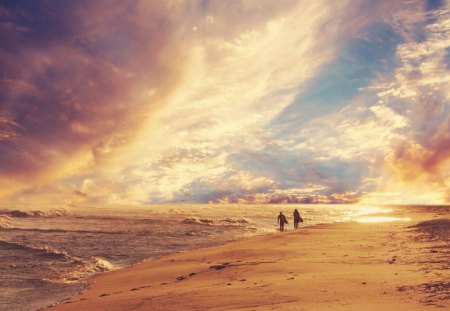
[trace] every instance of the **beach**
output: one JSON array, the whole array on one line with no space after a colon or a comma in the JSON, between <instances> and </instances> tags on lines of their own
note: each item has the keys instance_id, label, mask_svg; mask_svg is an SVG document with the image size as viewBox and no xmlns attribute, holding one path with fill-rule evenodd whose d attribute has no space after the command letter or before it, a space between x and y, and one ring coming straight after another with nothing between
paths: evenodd
<instances>
[{"instance_id":1,"label":"beach","mask_svg":"<svg viewBox=\"0 0 450 311\"><path fill-rule=\"evenodd\" d=\"M418 311L450 308L450 0L351 0L346 1L308 0L168 0L26 1L0 0L0 311L116 311L291 310Z\"/></svg>"},{"instance_id":2,"label":"beach","mask_svg":"<svg viewBox=\"0 0 450 311\"><path fill-rule=\"evenodd\" d=\"M214 246L222 245L228 242L277 233L276 217L281 211L291 220L292 211L296 208L300 211L304 221L302 228L323 224L371 220L375 213L384 220L401 220L405 217L392 218L392 208L387 206L379 206L315 204L305 205L260 205L198 204L164 205L129 206L120 206L112 205L107 207L77 206L69 209L56 209L45 207L37 209L0 209L0 274L2 278L0 285L0 310L37 310L57 303L73 296L89 287L93 275L105 272L123 269L145 261L151 261L178 252L184 252ZM409 205L402 208L410 210Z\"/></svg>"},{"instance_id":3,"label":"beach","mask_svg":"<svg viewBox=\"0 0 450 311\"><path fill-rule=\"evenodd\" d=\"M47 309L52 311L67 310L429 310L437 307L450 308L449 236L450 226L448 208L435 208L434 211L422 210L393 213L399 221L388 221L374 215L358 222L337 223L320 225L281 232L229 242L223 245L176 253L122 269L97 275L91 279L91 286L87 291Z\"/></svg>"}]
</instances>

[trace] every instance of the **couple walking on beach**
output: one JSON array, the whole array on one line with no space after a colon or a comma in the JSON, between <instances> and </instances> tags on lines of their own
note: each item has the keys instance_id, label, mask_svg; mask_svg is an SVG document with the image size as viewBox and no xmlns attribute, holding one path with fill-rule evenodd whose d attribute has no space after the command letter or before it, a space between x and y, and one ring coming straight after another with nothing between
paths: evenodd
<instances>
[{"instance_id":1,"label":"couple walking on beach","mask_svg":"<svg viewBox=\"0 0 450 311\"><path fill-rule=\"evenodd\" d=\"M278 223L280 227L280 231L284 231L284 225L287 224L288 224L288 222L285 216L281 211L280 214L278 216ZM294 223L294 228L297 229L300 222L303 222L303 220L300 215L297 209L295 209L293 213Z\"/></svg>"}]
</instances>

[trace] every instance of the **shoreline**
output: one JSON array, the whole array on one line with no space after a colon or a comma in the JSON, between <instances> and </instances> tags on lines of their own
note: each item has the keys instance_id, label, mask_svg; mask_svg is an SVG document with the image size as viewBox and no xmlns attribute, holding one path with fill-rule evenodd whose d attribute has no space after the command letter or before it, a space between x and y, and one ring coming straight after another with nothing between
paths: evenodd
<instances>
[{"instance_id":1,"label":"shoreline","mask_svg":"<svg viewBox=\"0 0 450 311\"><path fill-rule=\"evenodd\" d=\"M292 228L285 228L283 232L280 232L278 228L273 230L275 232L266 232L255 235L250 235L224 242L219 244L183 250L179 251L175 251L172 253L147 258L133 264L127 265L116 269L105 271L97 272L90 275L84 279L79 283L81 289L73 295L69 297L55 302L47 306L36 309L36 311L50 310L54 310L55 307L62 304L67 303L82 294L91 289L94 283L95 278L104 275L126 269L131 269L135 267L149 262L153 262L175 254L193 252L209 248L223 246L230 243L252 239L260 237L269 236L275 234L285 234L294 232L300 230L320 226L324 226L338 224L348 224L356 221L340 221L342 222L328 223L316 223L316 224L300 226L296 229ZM386 214L383 213L379 214L369 214L372 215L380 215L384 216Z\"/></svg>"},{"instance_id":2,"label":"shoreline","mask_svg":"<svg viewBox=\"0 0 450 311\"><path fill-rule=\"evenodd\" d=\"M442 253L439 248L442 244L435 241L424 243L410 227L422 221L439 218L435 212L425 212L393 211L394 215L407 213L414 218L411 222L363 223L352 222L316 225L289 231L241 239L221 245L175 253L117 270L99 274L88 280L91 284L90 289L45 310L233 310L269 310L273 309L294 310L320 310L330 308L334 310L379 310L395 308L399 310L427 310L432 306L450 307L450 284L444 281L450 277L445 260L437 265L436 260Z\"/></svg>"},{"instance_id":3,"label":"shoreline","mask_svg":"<svg viewBox=\"0 0 450 311\"><path fill-rule=\"evenodd\" d=\"M231 243L239 241L243 241L254 238L259 237L268 236L274 234L279 233L279 229L274 232L266 232L255 235L251 235L242 237L238 239L234 239L218 244L208 246L189 249L179 251L175 251L172 253L147 258L135 263L112 270L107 271L97 272L91 275L84 279L80 282L80 286L82 289L70 297L61 300L47 306L36 309L36 311L50 310L55 310L54 308L57 306L72 300L78 296L82 294L91 289L93 285L95 278L100 276L119 271L126 269L131 269L137 266L147 263L156 261L175 254L185 253L215 247L219 247ZM324 224L315 224L302 227L299 227L299 229L317 226L320 225L326 225ZM295 229L285 229L285 232L297 230Z\"/></svg>"},{"instance_id":4,"label":"shoreline","mask_svg":"<svg viewBox=\"0 0 450 311\"><path fill-rule=\"evenodd\" d=\"M268 231L260 232L259 234L251 235L247 235L227 241L207 246L203 246L182 250L175 251L172 253L150 257L143 259L138 262L124 266L111 270L96 272L88 276L80 281L79 284L80 290L74 294L69 297L56 301L46 306L40 307L34 310L39 311L48 310L73 299L89 290L93 284L93 280L98 276L114 272L120 271L124 269L129 269L134 267L148 262L152 262L171 255L181 253L191 252L199 250L206 248L223 246L229 243L251 239L258 237L268 236L270 235L279 233L278 226L276 223L273 228L277 228L272 232ZM317 223L315 224L300 225L298 229L290 228L285 228L285 233L312 227L316 226L332 224L334 223ZM348 223L345 221L343 222L336 222L339 223ZM14 231L14 228L10 229Z\"/></svg>"}]
</instances>

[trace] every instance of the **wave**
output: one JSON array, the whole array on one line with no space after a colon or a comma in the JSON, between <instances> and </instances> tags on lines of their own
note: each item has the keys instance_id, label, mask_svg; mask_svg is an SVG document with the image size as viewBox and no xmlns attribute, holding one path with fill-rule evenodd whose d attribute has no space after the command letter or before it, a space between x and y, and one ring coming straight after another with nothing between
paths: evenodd
<instances>
[{"instance_id":1,"label":"wave","mask_svg":"<svg viewBox=\"0 0 450 311\"><path fill-rule=\"evenodd\" d=\"M114 264L103 258L97 257L92 257L87 260L79 260L77 266L73 269L61 275L57 279L53 279L54 282L63 283L74 283L79 282L89 276L97 273L109 271L117 269L117 268Z\"/></svg>"},{"instance_id":2,"label":"wave","mask_svg":"<svg viewBox=\"0 0 450 311\"><path fill-rule=\"evenodd\" d=\"M221 221L223 221L229 223L236 223L240 224L249 223L249 220L246 218L226 218Z\"/></svg>"},{"instance_id":3,"label":"wave","mask_svg":"<svg viewBox=\"0 0 450 311\"><path fill-rule=\"evenodd\" d=\"M46 245L42 246L33 246L18 242L7 241L0 239L0 246L2 246L12 250L23 250L31 252L41 256L44 256L48 258L69 260L78 261L78 259L69 255L67 252L63 251L56 250Z\"/></svg>"},{"instance_id":4,"label":"wave","mask_svg":"<svg viewBox=\"0 0 450 311\"><path fill-rule=\"evenodd\" d=\"M189 231L184 233L185 236L196 237L205 237L211 234L207 232L205 232Z\"/></svg>"},{"instance_id":5,"label":"wave","mask_svg":"<svg viewBox=\"0 0 450 311\"><path fill-rule=\"evenodd\" d=\"M7 241L0 239L0 247L4 249L27 251L36 255L41 256L53 262L52 267L53 265L52 273L48 275L42 275L42 280L47 282L56 283L74 283L82 281L87 277L93 274L113 270L117 268L114 264L103 258L97 257L92 257L88 259L84 259L73 256L64 251L54 249L46 245L42 246L34 246L16 242ZM64 263L61 267L57 268L58 263Z\"/></svg>"},{"instance_id":6,"label":"wave","mask_svg":"<svg viewBox=\"0 0 450 311\"><path fill-rule=\"evenodd\" d=\"M4 215L0 215L0 229L12 228L11 227L11 217Z\"/></svg>"},{"instance_id":7,"label":"wave","mask_svg":"<svg viewBox=\"0 0 450 311\"><path fill-rule=\"evenodd\" d=\"M120 221L124 219L126 219L128 218L123 216L107 215L88 215L76 214L72 214L71 217L73 217L75 219L81 219L96 220L115 221L119 220Z\"/></svg>"},{"instance_id":8,"label":"wave","mask_svg":"<svg viewBox=\"0 0 450 311\"><path fill-rule=\"evenodd\" d=\"M190 224L211 225L217 225L240 226L240 225L249 223L249 220L245 218L230 218L232 217L222 219L218 219L200 218L195 217L191 218L187 218L182 221L182 223L186 224Z\"/></svg>"},{"instance_id":9,"label":"wave","mask_svg":"<svg viewBox=\"0 0 450 311\"><path fill-rule=\"evenodd\" d=\"M60 210L53 209L55 210L45 210L47 211L41 210L30 211L12 210L2 210L1 209L0 214L11 217L16 218L38 217L56 217L65 216L69 213L67 211L62 209Z\"/></svg>"},{"instance_id":10,"label":"wave","mask_svg":"<svg viewBox=\"0 0 450 311\"><path fill-rule=\"evenodd\" d=\"M8 231L21 231L30 232L51 233L73 233L94 234L109 234L113 235L118 234L125 234L129 232L125 231L113 231L91 230L78 230L56 229L51 229L29 228L17 228L9 226L9 227L2 228ZM1 225L1 217L0 220L0 229L2 229Z\"/></svg>"}]
</instances>

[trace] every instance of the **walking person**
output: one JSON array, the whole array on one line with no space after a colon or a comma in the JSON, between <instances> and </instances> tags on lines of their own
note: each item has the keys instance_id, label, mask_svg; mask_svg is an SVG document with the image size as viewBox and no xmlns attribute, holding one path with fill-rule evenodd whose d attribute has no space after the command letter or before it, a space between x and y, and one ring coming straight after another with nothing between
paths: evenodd
<instances>
[{"instance_id":1,"label":"walking person","mask_svg":"<svg viewBox=\"0 0 450 311\"><path fill-rule=\"evenodd\" d=\"M288 224L288 222L286 218L282 213L281 211L280 214L278 216L278 221L280 228L279 230L282 231L284 231L284 225L287 224Z\"/></svg>"},{"instance_id":2,"label":"walking person","mask_svg":"<svg viewBox=\"0 0 450 311\"><path fill-rule=\"evenodd\" d=\"M294 222L294 228L297 229L300 222L303 222L303 220L300 215L297 209L295 209L293 214Z\"/></svg>"}]
</instances>

